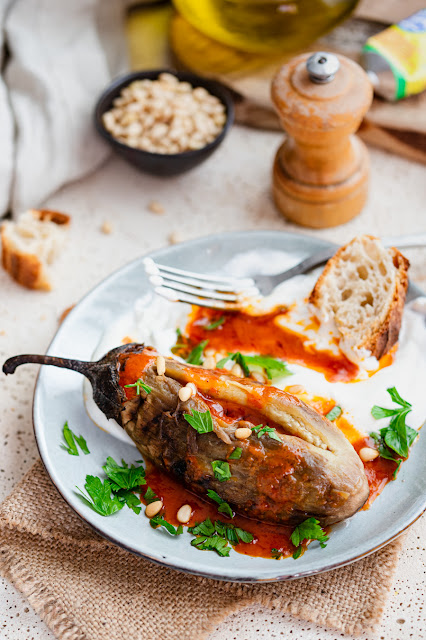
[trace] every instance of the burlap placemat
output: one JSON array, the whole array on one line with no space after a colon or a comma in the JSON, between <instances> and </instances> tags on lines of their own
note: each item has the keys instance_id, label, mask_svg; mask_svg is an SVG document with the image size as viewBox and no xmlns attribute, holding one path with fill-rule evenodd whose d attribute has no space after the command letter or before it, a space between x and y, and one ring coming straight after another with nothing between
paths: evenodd
<instances>
[{"instance_id":1,"label":"burlap placemat","mask_svg":"<svg viewBox=\"0 0 426 640\"><path fill-rule=\"evenodd\" d=\"M203 640L228 615L255 603L277 608L309 621L353 634L370 631L380 619L397 561L400 541L395 541L376 553L352 565L323 574L290 582L246 585L204 579L163 568L118 548L99 536L70 509L58 494L39 460L0 507L0 573L20 589L58 639L69 640L109 640L123 636L132 640L151 640L156 637L165 640Z\"/></svg>"}]
</instances>

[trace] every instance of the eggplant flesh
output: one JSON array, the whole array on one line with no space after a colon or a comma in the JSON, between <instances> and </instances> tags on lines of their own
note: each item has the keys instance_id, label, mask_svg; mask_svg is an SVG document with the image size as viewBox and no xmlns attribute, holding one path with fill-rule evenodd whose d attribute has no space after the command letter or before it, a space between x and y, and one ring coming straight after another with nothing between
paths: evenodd
<instances>
[{"instance_id":1,"label":"eggplant flesh","mask_svg":"<svg viewBox=\"0 0 426 640\"><path fill-rule=\"evenodd\" d=\"M248 517L275 524L296 524L312 516L318 518L322 525L329 525L349 517L362 507L370 493L362 462L352 446L338 428L298 398L271 386L263 385L249 379L237 378L221 370L208 370L178 362L171 358L165 358L166 370L164 375L158 375L156 363L157 351L139 344L131 344L114 349L98 362L84 362L46 356L17 356L8 360L3 367L4 373L12 373L21 363L34 362L69 368L80 372L91 381L95 402L108 418L114 418L126 431L142 454L156 466L171 474L189 489L204 497L211 488L237 512ZM184 418L195 411L212 413L213 432L199 433ZM275 427L279 440L272 438L266 432L259 437L254 431L248 439L236 439L235 432L238 427L259 425ZM231 477L226 482L215 478L211 462L216 460L229 462ZM129 382L128 371L135 372L131 381L141 380L152 389L148 394L142 390L139 395L124 388L123 380ZM195 383L198 392L183 403L179 398L179 390L189 382ZM237 446L241 449L240 459L228 459ZM236 407L241 409L243 417L232 418ZM255 423L245 418L255 415ZM234 411L227 415L230 406Z\"/></svg>"}]
</instances>

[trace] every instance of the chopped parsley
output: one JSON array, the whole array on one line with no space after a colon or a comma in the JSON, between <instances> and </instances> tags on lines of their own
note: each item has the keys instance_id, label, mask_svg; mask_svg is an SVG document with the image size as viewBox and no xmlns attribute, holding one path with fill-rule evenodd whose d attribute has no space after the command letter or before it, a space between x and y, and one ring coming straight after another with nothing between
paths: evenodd
<instances>
[{"instance_id":1,"label":"chopped parsley","mask_svg":"<svg viewBox=\"0 0 426 640\"><path fill-rule=\"evenodd\" d=\"M341 407L337 405L335 405L325 416L328 420L333 421L335 420L341 415L342 411Z\"/></svg>"},{"instance_id":2,"label":"chopped parsley","mask_svg":"<svg viewBox=\"0 0 426 640\"><path fill-rule=\"evenodd\" d=\"M123 508L124 504L116 495L112 494L111 484L106 480L102 481L99 477L87 475L84 487L88 495L87 497L78 487L76 487L80 493L81 500L94 511L103 516L109 516L117 512Z\"/></svg>"},{"instance_id":3,"label":"chopped parsley","mask_svg":"<svg viewBox=\"0 0 426 640\"><path fill-rule=\"evenodd\" d=\"M208 497L215 501L219 505L218 510L219 512L229 516L230 518L234 518L234 514L229 504L220 497L216 492L212 490L208 490L207 493Z\"/></svg>"},{"instance_id":4,"label":"chopped parsley","mask_svg":"<svg viewBox=\"0 0 426 640\"><path fill-rule=\"evenodd\" d=\"M78 445L83 453L86 455L90 453L85 439L81 436L76 436L69 427L66 421L63 427L63 436L66 444L61 444L61 448L65 450L69 455L79 456L79 452L77 446Z\"/></svg>"},{"instance_id":5,"label":"chopped parsley","mask_svg":"<svg viewBox=\"0 0 426 640\"><path fill-rule=\"evenodd\" d=\"M242 448L238 447L235 447L231 453L226 457L231 460L236 460L241 458L242 452Z\"/></svg>"},{"instance_id":6,"label":"chopped parsley","mask_svg":"<svg viewBox=\"0 0 426 640\"><path fill-rule=\"evenodd\" d=\"M159 527L164 527L171 535L175 536L179 535L183 533L183 528L181 524L176 528L171 524L165 520L162 516L156 515L150 519L150 523L151 527L155 529Z\"/></svg>"},{"instance_id":7,"label":"chopped parsley","mask_svg":"<svg viewBox=\"0 0 426 640\"><path fill-rule=\"evenodd\" d=\"M208 340L204 340L194 347L186 358L186 362L190 364L197 365L202 365L202 360L203 352L206 347L208 343Z\"/></svg>"},{"instance_id":8,"label":"chopped parsley","mask_svg":"<svg viewBox=\"0 0 426 640\"><path fill-rule=\"evenodd\" d=\"M209 331L210 331L214 330L220 326L224 324L225 320L225 316L221 316L221 317L213 321L204 328Z\"/></svg>"},{"instance_id":9,"label":"chopped parsley","mask_svg":"<svg viewBox=\"0 0 426 640\"><path fill-rule=\"evenodd\" d=\"M114 492L119 501L128 506L135 514L139 514L141 510L141 501L136 494L129 490L121 489L115 492Z\"/></svg>"},{"instance_id":10,"label":"chopped parsley","mask_svg":"<svg viewBox=\"0 0 426 640\"><path fill-rule=\"evenodd\" d=\"M231 477L231 473L229 463L224 461L216 460L211 463L213 470L215 478L222 482L229 480Z\"/></svg>"},{"instance_id":11,"label":"chopped parsley","mask_svg":"<svg viewBox=\"0 0 426 640\"><path fill-rule=\"evenodd\" d=\"M196 523L193 527L188 528L188 532L197 537L190 544L201 550L215 550L220 556L229 556L229 549L228 542L232 545L236 545L240 542L249 543L253 542L253 534L231 524L226 524L219 520L213 523L209 518L200 523Z\"/></svg>"},{"instance_id":12,"label":"chopped parsley","mask_svg":"<svg viewBox=\"0 0 426 640\"><path fill-rule=\"evenodd\" d=\"M208 433L213 431L213 423L211 414L209 410L205 412L200 412L196 410L192 410L192 415L188 414L184 414L185 420L200 434Z\"/></svg>"},{"instance_id":13,"label":"chopped parsley","mask_svg":"<svg viewBox=\"0 0 426 640\"><path fill-rule=\"evenodd\" d=\"M281 552L277 549L276 548L272 548L271 551L271 556L273 559L280 560L282 556L282 552Z\"/></svg>"},{"instance_id":14,"label":"chopped parsley","mask_svg":"<svg viewBox=\"0 0 426 640\"><path fill-rule=\"evenodd\" d=\"M228 361L234 361L240 365L246 378L250 376L250 366L261 367L265 372L269 380L270 379L292 375L292 373L284 362L268 356L252 356L244 355L239 352L234 353L230 353L216 364L216 368L223 368Z\"/></svg>"},{"instance_id":15,"label":"chopped parsley","mask_svg":"<svg viewBox=\"0 0 426 640\"><path fill-rule=\"evenodd\" d=\"M148 487L146 493L145 491L144 498L148 505L149 504L158 500L159 499L156 493L149 487Z\"/></svg>"},{"instance_id":16,"label":"chopped parsley","mask_svg":"<svg viewBox=\"0 0 426 640\"><path fill-rule=\"evenodd\" d=\"M282 442L281 439L276 431L276 429L271 427L265 426L262 425L264 424L261 424L254 427L251 427L252 431L257 434L258 438L259 438L263 435L267 435L271 438L280 442Z\"/></svg>"},{"instance_id":17,"label":"chopped parsley","mask_svg":"<svg viewBox=\"0 0 426 640\"><path fill-rule=\"evenodd\" d=\"M142 485L146 484L145 475L145 471L142 466L136 467L132 464L130 467L123 459L121 467L112 457L108 457L105 465L102 467L105 473L112 482L112 489L117 490L121 489L130 490L135 489Z\"/></svg>"},{"instance_id":18,"label":"chopped parsley","mask_svg":"<svg viewBox=\"0 0 426 640\"><path fill-rule=\"evenodd\" d=\"M301 555L303 549L302 544L305 541L314 540L318 540L322 548L326 547L326 543L329 539L320 525L319 521L312 516L300 524L296 526L290 537L291 542L296 548L293 554L293 558L296 559Z\"/></svg>"},{"instance_id":19,"label":"chopped parsley","mask_svg":"<svg viewBox=\"0 0 426 640\"><path fill-rule=\"evenodd\" d=\"M143 382L141 378L137 378L139 379L134 383L125 385L125 388L135 388L136 390L136 394L139 396L142 390L146 392L146 394L150 394L152 390L148 385Z\"/></svg>"},{"instance_id":20,"label":"chopped parsley","mask_svg":"<svg viewBox=\"0 0 426 640\"><path fill-rule=\"evenodd\" d=\"M378 445L379 455L383 458L397 462L398 466L394 473L394 477L402 461L395 457L394 452L402 458L407 458L410 447L419 433L406 424L406 416L412 409L411 404L401 398L395 387L386 389L394 403L399 404L399 407L391 409L381 407L374 405L371 412L375 419L390 418L389 426L380 429L378 433L370 433L371 437L375 440Z\"/></svg>"}]
</instances>

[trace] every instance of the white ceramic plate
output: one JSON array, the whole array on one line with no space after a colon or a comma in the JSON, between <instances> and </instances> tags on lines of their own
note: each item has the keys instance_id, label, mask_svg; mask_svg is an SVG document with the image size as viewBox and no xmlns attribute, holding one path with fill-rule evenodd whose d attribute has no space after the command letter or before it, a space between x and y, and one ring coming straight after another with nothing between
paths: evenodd
<instances>
[{"instance_id":1,"label":"white ceramic plate","mask_svg":"<svg viewBox=\"0 0 426 640\"><path fill-rule=\"evenodd\" d=\"M314 541L306 553L296 561L291 558L280 560L254 558L231 551L230 556L222 558L213 552L200 551L190 546L191 535L186 532L175 539L162 530L153 530L145 517L126 508L110 517L102 517L83 504L76 493L75 486L83 487L86 474L102 474L101 467L108 455L131 462L140 459L140 455L134 447L102 431L93 424L85 411L82 392L83 377L75 372L51 367L42 367L36 387L34 401L34 425L36 438L42 460L56 488L77 514L103 536L125 549L163 565L183 571L218 579L248 582L292 579L332 569L355 561L386 545L417 519L426 508L426 438L421 436L412 451L408 462L403 465L396 481L389 484L368 511L361 511L349 520L334 526L327 548L323 549ZM140 258L114 273L86 296L69 314L59 329L47 352L52 355L90 360L104 331L121 314L132 308L135 300L151 290ZM260 249L304 256L331 245L325 242L306 236L273 231L221 234L163 249L150 255L163 263L192 270L217 271L237 253ZM67 419L73 429L86 438L91 455L71 456L61 449L62 428Z\"/></svg>"}]
</instances>

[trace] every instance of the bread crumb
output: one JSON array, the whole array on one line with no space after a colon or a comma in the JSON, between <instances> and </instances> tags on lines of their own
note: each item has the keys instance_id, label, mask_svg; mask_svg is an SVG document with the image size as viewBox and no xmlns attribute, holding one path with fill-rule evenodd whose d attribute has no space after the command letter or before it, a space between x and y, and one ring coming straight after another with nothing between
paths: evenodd
<instances>
[{"instance_id":1,"label":"bread crumb","mask_svg":"<svg viewBox=\"0 0 426 640\"><path fill-rule=\"evenodd\" d=\"M6 331L5 330L1 330L0 332L0 336L2 336L6 335Z\"/></svg>"},{"instance_id":2,"label":"bread crumb","mask_svg":"<svg viewBox=\"0 0 426 640\"><path fill-rule=\"evenodd\" d=\"M101 227L101 231L105 234L111 234L113 230L113 228L112 224L108 221L104 221Z\"/></svg>"},{"instance_id":3,"label":"bread crumb","mask_svg":"<svg viewBox=\"0 0 426 640\"><path fill-rule=\"evenodd\" d=\"M168 240L169 244L176 244L180 242L182 242L183 239L180 233L176 231L172 232L168 235Z\"/></svg>"},{"instance_id":4,"label":"bread crumb","mask_svg":"<svg viewBox=\"0 0 426 640\"><path fill-rule=\"evenodd\" d=\"M70 312L75 306L75 304L73 304L68 307L64 309L59 318L59 324L61 324Z\"/></svg>"},{"instance_id":5,"label":"bread crumb","mask_svg":"<svg viewBox=\"0 0 426 640\"><path fill-rule=\"evenodd\" d=\"M160 215L165 213L165 210L163 206L157 201L154 200L149 203L148 208L152 213L158 214Z\"/></svg>"}]
</instances>

